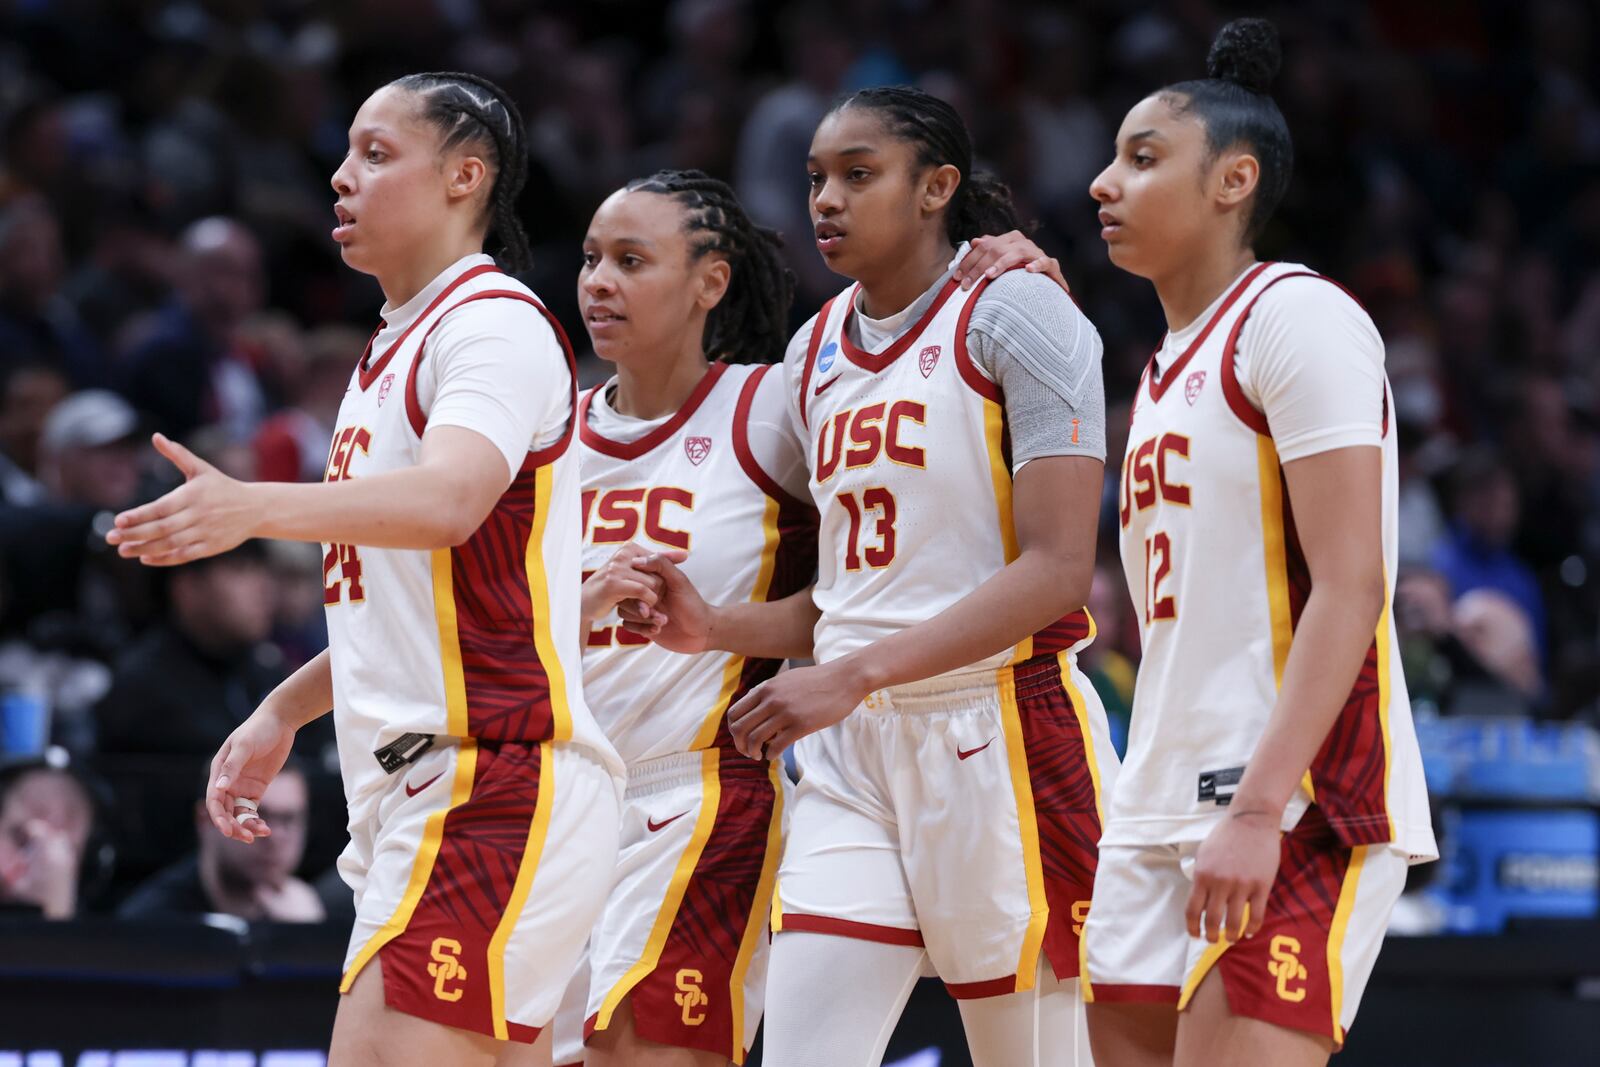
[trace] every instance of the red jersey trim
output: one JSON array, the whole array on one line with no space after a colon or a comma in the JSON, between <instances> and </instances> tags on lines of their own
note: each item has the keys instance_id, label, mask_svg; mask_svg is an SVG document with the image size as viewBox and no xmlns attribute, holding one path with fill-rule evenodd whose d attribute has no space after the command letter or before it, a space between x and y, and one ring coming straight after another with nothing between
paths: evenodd
<instances>
[{"instance_id":1,"label":"red jersey trim","mask_svg":"<svg viewBox=\"0 0 1600 1067\"><path fill-rule=\"evenodd\" d=\"M985 376L971 359L967 344L967 335L970 318L980 295L993 279L985 278L975 286L957 321L955 333L955 360L961 378L972 390L985 399L999 404L1003 403L1003 394L998 384ZM1008 469L1010 463L1008 455L1007 462Z\"/></svg>"},{"instance_id":2,"label":"red jersey trim","mask_svg":"<svg viewBox=\"0 0 1600 1067\"><path fill-rule=\"evenodd\" d=\"M944 304L959 288L957 281L952 277L941 290L933 302L913 326L881 353L876 354L860 349L849 340L849 324L855 313L855 303L853 295L840 328L839 343L842 351L851 362L872 373L876 374L886 369L915 342L942 308Z\"/></svg>"},{"instance_id":3,"label":"red jersey trim","mask_svg":"<svg viewBox=\"0 0 1600 1067\"><path fill-rule=\"evenodd\" d=\"M782 917L782 932L801 931L827 934L880 943L923 948L924 942L920 931L821 916L792 913L784 910ZM1009 980L1014 984L1015 980L1013 975Z\"/></svg>"},{"instance_id":4,"label":"red jersey trim","mask_svg":"<svg viewBox=\"0 0 1600 1067\"><path fill-rule=\"evenodd\" d=\"M769 364L761 367L751 374L742 388L735 409L733 424L733 441L735 454L741 466L751 481L768 496L782 505L805 507L811 506L789 494L763 469L755 458L748 439L748 419L756 392L767 373L775 368Z\"/></svg>"},{"instance_id":5,"label":"red jersey trim","mask_svg":"<svg viewBox=\"0 0 1600 1067\"><path fill-rule=\"evenodd\" d=\"M646 454L675 435L703 403L728 368L727 364L712 360L707 370L690 395L668 421L633 442L620 442L606 437L591 428L587 420L587 413L593 397L603 385L590 390L583 395L578 416L580 436L584 445L606 455L623 460L634 460Z\"/></svg>"},{"instance_id":6,"label":"red jersey trim","mask_svg":"<svg viewBox=\"0 0 1600 1067\"><path fill-rule=\"evenodd\" d=\"M832 308L838 297L834 296L824 304L815 319L800 382L799 410L803 428L809 429L807 412L810 386L816 359Z\"/></svg>"},{"instance_id":7,"label":"red jersey trim","mask_svg":"<svg viewBox=\"0 0 1600 1067\"><path fill-rule=\"evenodd\" d=\"M1105 984L1097 981L1092 984L1094 1003L1131 1003L1147 1002L1176 1004L1180 997L1181 989L1177 986L1150 984Z\"/></svg>"},{"instance_id":8,"label":"red jersey trim","mask_svg":"<svg viewBox=\"0 0 1600 1067\"><path fill-rule=\"evenodd\" d=\"M1000 978L984 981L960 983L944 982L945 988L954 999L977 999L1010 994L1017 991L1018 980L1014 973Z\"/></svg>"},{"instance_id":9,"label":"red jersey trim","mask_svg":"<svg viewBox=\"0 0 1600 1067\"><path fill-rule=\"evenodd\" d=\"M1283 280L1299 277L1324 278L1319 274L1309 271L1298 271L1284 274L1268 282L1246 305L1230 331L1222 353L1220 370L1223 392L1229 407L1245 426L1262 436L1271 438L1271 430L1265 415L1248 401L1237 379L1235 360L1237 341L1244 325L1262 295Z\"/></svg>"},{"instance_id":10,"label":"red jersey trim","mask_svg":"<svg viewBox=\"0 0 1600 1067\"><path fill-rule=\"evenodd\" d=\"M515 299L530 304L543 316L554 332L568 365L570 384L569 416L567 428L560 439L543 449L531 450L524 463L523 470L548 464L564 454L575 435L578 421L578 373L575 357L566 332L559 322L536 298L517 290L488 290L468 296L444 312L424 336L407 376L405 396L408 419L415 434L420 438L426 429L426 414L422 411L417 395L416 374L425 356L427 341L433 332L451 312L471 302L486 299Z\"/></svg>"},{"instance_id":11,"label":"red jersey trim","mask_svg":"<svg viewBox=\"0 0 1600 1067\"><path fill-rule=\"evenodd\" d=\"M369 340L358 365L358 379L361 390L365 391L379 376L412 332L448 297L463 284L470 280L488 273L502 273L494 264L483 264L467 271L453 281L442 291L383 354L377 361L369 366L372 346L381 332L382 326L375 330Z\"/></svg>"},{"instance_id":12,"label":"red jersey trim","mask_svg":"<svg viewBox=\"0 0 1600 1067\"><path fill-rule=\"evenodd\" d=\"M1150 361L1147 374L1149 393L1152 400L1159 402L1173 381L1179 380L1182 372L1219 322L1261 273L1274 264L1270 261L1259 264L1245 275L1236 285L1199 334L1165 373L1158 376L1154 353Z\"/></svg>"}]
</instances>

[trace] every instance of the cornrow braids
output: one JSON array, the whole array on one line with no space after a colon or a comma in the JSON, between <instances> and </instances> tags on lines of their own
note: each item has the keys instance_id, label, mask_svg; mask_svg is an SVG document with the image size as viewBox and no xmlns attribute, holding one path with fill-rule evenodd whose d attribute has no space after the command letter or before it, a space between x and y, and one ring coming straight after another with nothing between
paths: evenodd
<instances>
[{"instance_id":1,"label":"cornrow braids","mask_svg":"<svg viewBox=\"0 0 1600 1067\"><path fill-rule=\"evenodd\" d=\"M489 235L500 242L496 257L503 267L515 274L532 266L528 239L516 210L516 202L529 173L525 123L514 101L502 88L486 78L463 72L429 72L403 76L390 84L419 96L422 118L441 131L441 152L467 145L480 145L492 171L489 201Z\"/></svg>"},{"instance_id":2,"label":"cornrow braids","mask_svg":"<svg viewBox=\"0 0 1600 1067\"><path fill-rule=\"evenodd\" d=\"M712 252L726 257L732 270L727 291L707 317L702 347L708 357L731 363L766 363L781 358L788 341L788 315L794 296L795 278L782 256L783 238L774 230L753 224L729 185L695 169L663 170L629 183L626 189L670 196L684 208L691 257L696 260Z\"/></svg>"},{"instance_id":3,"label":"cornrow braids","mask_svg":"<svg viewBox=\"0 0 1600 1067\"><path fill-rule=\"evenodd\" d=\"M947 236L953 245L987 234L997 234L1022 227L1008 187L990 174L973 172L973 149L970 135L958 112L947 102L921 90L903 86L881 86L860 90L841 100L828 112L832 114L848 108L868 110L879 114L891 135L916 147L918 162L924 166L955 165L961 180L944 214Z\"/></svg>"}]
</instances>

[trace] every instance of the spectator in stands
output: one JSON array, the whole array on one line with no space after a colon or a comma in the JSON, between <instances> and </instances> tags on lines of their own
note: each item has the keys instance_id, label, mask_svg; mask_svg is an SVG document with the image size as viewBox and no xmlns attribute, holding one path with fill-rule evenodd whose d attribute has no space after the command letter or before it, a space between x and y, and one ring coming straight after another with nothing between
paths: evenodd
<instances>
[{"instance_id":1,"label":"spectator in stands","mask_svg":"<svg viewBox=\"0 0 1600 1067\"><path fill-rule=\"evenodd\" d=\"M114 665L112 689L97 708L101 752L209 756L284 676L280 657L267 642L275 607L274 591L263 545L249 541L231 552L173 569L167 583L170 618L130 646Z\"/></svg>"},{"instance_id":2,"label":"spectator in stands","mask_svg":"<svg viewBox=\"0 0 1600 1067\"><path fill-rule=\"evenodd\" d=\"M141 409L156 420L157 428L172 436L185 436L203 423L222 422L235 436L247 439L266 413L267 400L253 355L240 343L239 328L265 305L265 283L259 242L245 226L229 218L211 217L192 224L182 235L176 273L177 293L156 316L147 333L128 353L122 365L120 389Z\"/></svg>"},{"instance_id":3,"label":"spectator in stands","mask_svg":"<svg viewBox=\"0 0 1600 1067\"><path fill-rule=\"evenodd\" d=\"M28 632L31 640L92 655L108 655L125 640L128 626L144 617L149 607L150 573L103 549L96 524L109 521L104 514L130 505L138 494L141 453L150 447L141 440L137 415L122 397L105 390L85 390L65 398L50 411L39 437L36 469L41 493L23 506L0 508L0 554L8 593L3 608L4 630ZM63 738L76 751L79 743Z\"/></svg>"},{"instance_id":4,"label":"spectator in stands","mask_svg":"<svg viewBox=\"0 0 1600 1067\"><path fill-rule=\"evenodd\" d=\"M132 503L139 487L141 453L145 448L136 411L121 397L107 390L94 389L75 393L60 402L47 417L38 444L38 476L52 502L115 512Z\"/></svg>"},{"instance_id":5,"label":"spectator in stands","mask_svg":"<svg viewBox=\"0 0 1600 1067\"><path fill-rule=\"evenodd\" d=\"M315 887L294 875L304 855L309 817L309 792L304 770L292 759L271 783L260 800L261 815L271 823L272 831L248 844L223 837L212 824L202 799L194 801L193 820L197 850L151 877L130 895L117 910L120 918L141 919L220 913L251 921L307 923L325 921L328 910Z\"/></svg>"},{"instance_id":6,"label":"spectator in stands","mask_svg":"<svg viewBox=\"0 0 1600 1067\"><path fill-rule=\"evenodd\" d=\"M59 226L50 206L41 196L23 196L0 212L0 361L9 362L27 359L45 359L57 365L73 384L81 388L103 384L107 371L105 355L91 332L79 318L73 305L61 295L67 267Z\"/></svg>"},{"instance_id":7,"label":"spectator in stands","mask_svg":"<svg viewBox=\"0 0 1600 1067\"><path fill-rule=\"evenodd\" d=\"M353 371L366 345L366 336L352 327L328 326L310 332L299 358L283 369L291 404L264 422L254 441L257 467L256 478L273 481L317 481L323 478L336 416Z\"/></svg>"},{"instance_id":8,"label":"spectator in stands","mask_svg":"<svg viewBox=\"0 0 1600 1067\"><path fill-rule=\"evenodd\" d=\"M39 911L47 920L73 919L79 911L83 866L97 861L87 853L97 816L93 796L83 781L68 770L38 759L23 763L0 767L0 909L18 908Z\"/></svg>"},{"instance_id":9,"label":"spectator in stands","mask_svg":"<svg viewBox=\"0 0 1600 1067\"><path fill-rule=\"evenodd\" d=\"M1475 589L1494 589L1506 595L1524 612L1533 627L1541 657L1546 647L1544 627L1545 617L1542 594L1531 568L1510 550L1521 519L1518 487L1506 465L1492 449L1483 446L1467 452L1458 463L1452 479L1452 521L1449 535L1436 547L1433 567L1449 581L1454 596L1458 598Z\"/></svg>"},{"instance_id":10,"label":"spectator in stands","mask_svg":"<svg viewBox=\"0 0 1600 1067\"><path fill-rule=\"evenodd\" d=\"M39 503L45 496L44 488L36 481L39 440L48 414L69 394L70 388L66 375L52 362L42 359L13 361L0 372L0 502L13 506Z\"/></svg>"}]
</instances>

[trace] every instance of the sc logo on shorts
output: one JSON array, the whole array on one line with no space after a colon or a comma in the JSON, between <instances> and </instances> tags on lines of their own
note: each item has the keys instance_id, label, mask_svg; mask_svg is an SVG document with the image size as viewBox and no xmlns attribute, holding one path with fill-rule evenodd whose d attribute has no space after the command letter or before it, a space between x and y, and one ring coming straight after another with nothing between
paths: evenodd
<instances>
[{"instance_id":1,"label":"sc logo on shorts","mask_svg":"<svg viewBox=\"0 0 1600 1067\"><path fill-rule=\"evenodd\" d=\"M704 1023L707 1015L703 1009L709 1002L709 998L703 991L700 984L704 978L700 970L689 968L678 970L676 977L676 988L680 991L673 997L682 1010L681 1019L684 1026L698 1026Z\"/></svg>"},{"instance_id":2,"label":"sc logo on shorts","mask_svg":"<svg viewBox=\"0 0 1600 1067\"><path fill-rule=\"evenodd\" d=\"M1269 973L1276 978L1276 994L1284 1001L1295 1003L1303 1001L1308 993L1304 984L1290 989L1291 982L1304 982L1308 975L1306 968L1300 963L1301 944L1298 939L1287 935L1275 935L1270 944L1271 961L1267 965Z\"/></svg>"},{"instance_id":3,"label":"sc logo on shorts","mask_svg":"<svg viewBox=\"0 0 1600 1067\"><path fill-rule=\"evenodd\" d=\"M427 973L434 978L434 994L439 1000L453 1003L460 1000L464 993L464 987L446 988L449 983L458 981L464 983L467 978L467 971L459 960L462 945L454 939L439 937L434 940L431 947L432 962L427 965Z\"/></svg>"}]
</instances>

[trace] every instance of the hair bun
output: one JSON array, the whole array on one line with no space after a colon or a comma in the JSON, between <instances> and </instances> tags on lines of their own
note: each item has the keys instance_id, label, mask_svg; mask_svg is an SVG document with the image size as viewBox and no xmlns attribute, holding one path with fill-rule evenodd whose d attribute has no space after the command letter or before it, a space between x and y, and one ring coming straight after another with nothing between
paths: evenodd
<instances>
[{"instance_id":1,"label":"hair bun","mask_svg":"<svg viewBox=\"0 0 1600 1067\"><path fill-rule=\"evenodd\" d=\"M1207 73L1210 78L1230 82L1257 93L1267 94L1280 68L1282 56L1278 32L1273 22L1259 18L1240 18L1227 23L1218 33L1211 47L1207 61Z\"/></svg>"}]
</instances>

